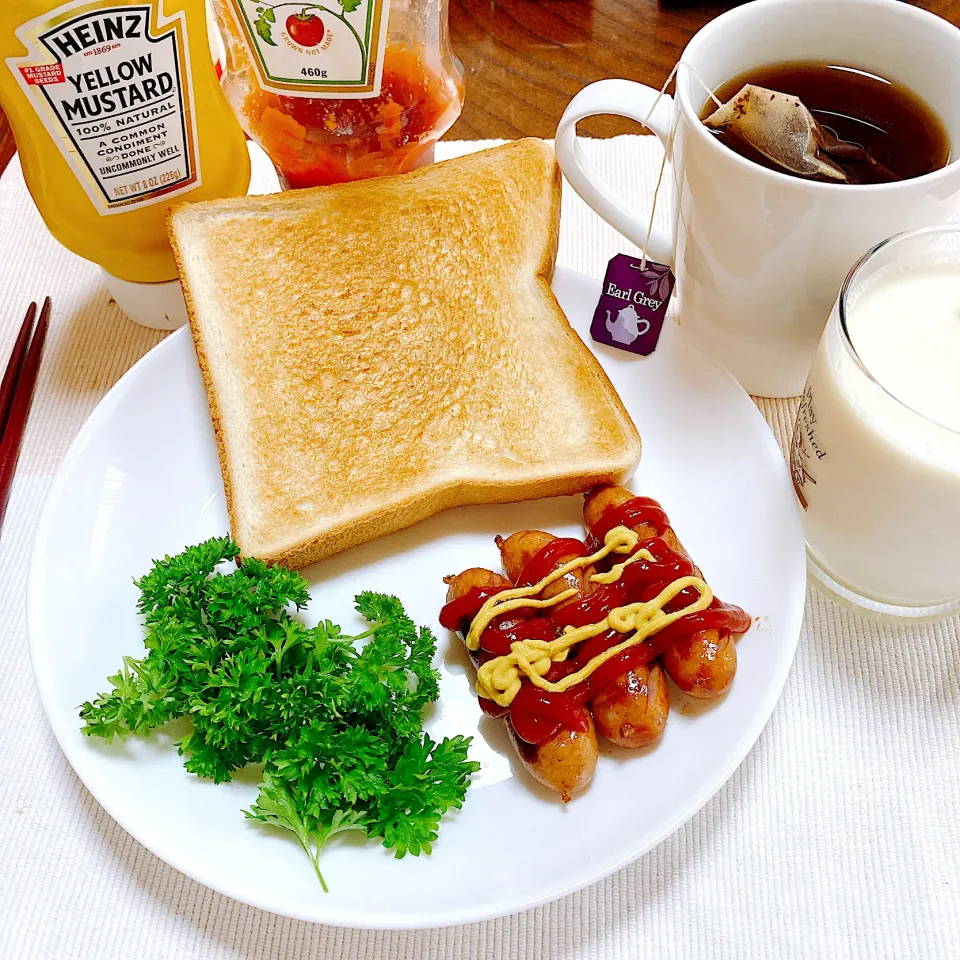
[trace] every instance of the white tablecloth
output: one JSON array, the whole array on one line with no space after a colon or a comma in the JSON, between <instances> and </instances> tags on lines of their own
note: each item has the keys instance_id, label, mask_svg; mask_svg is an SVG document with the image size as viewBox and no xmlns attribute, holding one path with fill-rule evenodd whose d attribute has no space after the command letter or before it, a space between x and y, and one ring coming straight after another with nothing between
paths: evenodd
<instances>
[{"instance_id":1,"label":"white tablecloth","mask_svg":"<svg viewBox=\"0 0 960 960\"><path fill-rule=\"evenodd\" d=\"M0 262L5 263L0 304L0 359L6 356L27 302L52 294L56 316L0 546L2 690L0 701L0 958L143 960L154 958L427 958L679 958L952 958L960 955L960 756L958 621L906 631L872 627L844 613L815 593L809 596L796 662L774 716L750 755L719 794L674 836L636 863L588 890L521 915L465 927L402 933L356 931L290 921L232 901L178 874L130 838L93 800L65 762L41 710L28 660L24 607L28 554L45 491L73 436L108 388L163 335L137 328L110 305L95 268L61 249L43 228L14 163L0 182ZM612 254L630 249L567 190L558 262L598 277ZM586 144L597 167L623 191L650 194L660 161L654 138L624 137ZM790 427L791 402L760 404L782 443ZM474 148L475 144L447 144L442 155ZM63 610L64 630L70 630L70 611Z\"/></svg>"}]
</instances>

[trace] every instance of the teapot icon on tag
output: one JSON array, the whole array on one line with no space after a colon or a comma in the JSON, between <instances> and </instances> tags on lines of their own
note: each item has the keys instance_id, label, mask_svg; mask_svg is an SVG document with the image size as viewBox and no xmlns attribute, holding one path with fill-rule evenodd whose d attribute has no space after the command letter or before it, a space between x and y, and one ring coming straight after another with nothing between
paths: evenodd
<instances>
[{"instance_id":1,"label":"teapot icon on tag","mask_svg":"<svg viewBox=\"0 0 960 960\"><path fill-rule=\"evenodd\" d=\"M636 339L650 330L651 326L649 319L640 317L632 304L619 310L614 319L611 311L607 308L605 326L608 334L615 342L626 345L632 344Z\"/></svg>"}]
</instances>

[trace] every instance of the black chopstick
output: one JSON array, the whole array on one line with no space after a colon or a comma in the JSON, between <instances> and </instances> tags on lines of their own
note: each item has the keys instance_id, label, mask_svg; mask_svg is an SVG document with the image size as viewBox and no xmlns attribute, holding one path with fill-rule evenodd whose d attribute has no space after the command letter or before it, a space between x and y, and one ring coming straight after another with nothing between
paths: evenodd
<instances>
[{"instance_id":1,"label":"black chopstick","mask_svg":"<svg viewBox=\"0 0 960 960\"><path fill-rule=\"evenodd\" d=\"M45 300L24 359L20 350L22 365L13 379L12 395L0 436L0 525L2 525L35 387L50 317L51 302L49 296ZM24 328L28 326L25 319L11 357L11 365L23 339L25 345ZM4 400L2 392L10 375L10 366L0 385L0 400ZM35 304L32 304L32 315L36 312ZM32 321L31 309L26 316Z\"/></svg>"}]
</instances>

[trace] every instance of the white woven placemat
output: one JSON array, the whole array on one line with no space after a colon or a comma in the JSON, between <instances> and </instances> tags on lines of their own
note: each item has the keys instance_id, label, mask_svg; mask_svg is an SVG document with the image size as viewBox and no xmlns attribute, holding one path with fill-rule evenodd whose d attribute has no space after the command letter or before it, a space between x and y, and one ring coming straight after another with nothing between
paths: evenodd
<instances>
[{"instance_id":1,"label":"white woven placemat","mask_svg":"<svg viewBox=\"0 0 960 960\"><path fill-rule=\"evenodd\" d=\"M131 839L89 796L65 761L41 711L28 660L24 616L27 559L42 500L67 446L103 394L161 335L135 327L109 303L95 268L62 250L44 229L14 163L0 181L0 262L5 263L0 311L0 358L5 358L28 300L53 295L55 319L0 546L2 693L0 700L0 958L147 960L154 958L350 958L354 960L533 958L678 958L953 958L960 955L960 759L958 621L903 632L867 626L815 594L809 597L796 663L774 715L753 751L719 794L671 839L630 867L589 889L530 912L497 921L436 931L370 933L289 921L222 897L177 873ZM630 249L568 190L565 197L559 263L599 277L611 254ZM586 143L587 152L612 185L635 195L651 194L661 156L654 138L624 137ZM782 443L790 430L792 403L766 401L760 405ZM476 148L478 144L447 144L441 156ZM63 610L63 629L70 631L70 610Z\"/></svg>"}]
</instances>

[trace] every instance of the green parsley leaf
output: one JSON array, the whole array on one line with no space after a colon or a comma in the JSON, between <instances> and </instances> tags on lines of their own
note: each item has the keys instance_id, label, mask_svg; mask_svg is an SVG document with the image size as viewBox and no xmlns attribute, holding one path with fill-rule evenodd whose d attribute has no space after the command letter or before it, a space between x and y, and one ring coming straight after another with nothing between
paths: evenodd
<instances>
[{"instance_id":1,"label":"green parsley leaf","mask_svg":"<svg viewBox=\"0 0 960 960\"><path fill-rule=\"evenodd\" d=\"M124 657L120 671L107 679L112 689L80 707L84 734L110 740L131 735L146 736L169 721L187 717L190 728L177 744L188 772L221 783L250 763L264 765L258 797L245 816L292 833L311 860L322 889L328 889L318 866L322 849L338 834L352 829L377 838L399 857L431 851L444 813L461 805L476 764L466 758L471 738L457 737L436 743L423 731L423 710L439 696L439 675L433 666L437 641L429 629L416 626L395 597L365 591L356 598L356 609L369 622L369 629L352 638L328 619L308 628L297 615L309 600L308 583L296 572L248 558L237 564L238 548L228 537L215 538L158 561L137 583L145 629L143 658Z\"/></svg>"},{"instance_id":2,"label":"green parsley leaf","mask_svg":"<svg viewBox=\"0 0 960 960\"><path fill-rule=\"evenodd\" d=\"M369 833L381 836L385 847L395 849L398 859L409 853L416 856L423 852L430 854L432 842L437 839L440 819L450 806L461 807L470 776L479 769L479 764L466 760L470 738L458 737L435 743L424 733L422 741L407 741L389 774L389 789L381 793L371 812L372 821Z\"/></svg>"}]
</instances>

